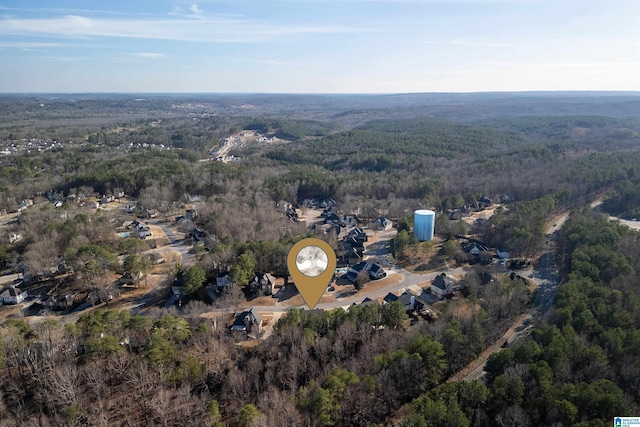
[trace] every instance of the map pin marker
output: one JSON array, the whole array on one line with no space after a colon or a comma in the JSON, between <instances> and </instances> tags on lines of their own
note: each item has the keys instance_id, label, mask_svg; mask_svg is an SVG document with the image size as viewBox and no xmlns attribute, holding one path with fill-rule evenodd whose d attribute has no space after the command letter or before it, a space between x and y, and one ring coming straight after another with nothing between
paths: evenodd
<instances>
[{"instance_id":1,"label":"map pin marker","mask_svg":"<svg viewBox=\"0 0 640 427\"><path fill-rule=\"evenodd\" d=\"M328 243L318 238L307 238L300 241L293 246L289 252L287 260L288 269L299 292L310 309L315 307L324 293L334 274L337 261L334 251Z\"/></svg>"}]
</instances>

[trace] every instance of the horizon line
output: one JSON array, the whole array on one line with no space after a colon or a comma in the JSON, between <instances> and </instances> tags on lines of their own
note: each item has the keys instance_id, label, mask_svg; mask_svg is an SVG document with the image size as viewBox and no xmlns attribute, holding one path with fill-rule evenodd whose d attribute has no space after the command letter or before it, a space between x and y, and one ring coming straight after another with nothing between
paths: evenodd
<instances>
[{"instance_id":1,"label":"horizon line","mask_svg":"<svg viewBox=\"0 0 640 427\"><path fill-rule=\"evenodd\" d=\"M15 95L26 96L49 95L144 95L148 96L185 95L234 95L238 96L247 95L255 95L308 96L395 96L418 95L461 95L504 94L582 94L619 94L640 95L640 90L608 90L568 89L566 90L503 90L481 91L445 91L439 92L435 91L423 92L210 92L206 91L200 92L193 92L187 91L183 92L175 91L166 92L154 91L80 91L76 92L62 91L44 91L4 92L0 91L0 96Z\"/></svg>"}]
</instances>

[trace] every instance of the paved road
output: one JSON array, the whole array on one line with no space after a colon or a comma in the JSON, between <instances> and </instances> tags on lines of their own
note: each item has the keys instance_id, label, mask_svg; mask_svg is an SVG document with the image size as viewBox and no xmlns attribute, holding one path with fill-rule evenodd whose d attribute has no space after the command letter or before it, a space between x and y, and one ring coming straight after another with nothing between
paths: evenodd
<instances>
[{"instance_id":1,"label":"paved road","mask_svg":"<svg viewBox=\"0 0 640 427\"><path fill-rule=\"evenodd\" d=\"M487 349L474 361L450 379L469 381L482 378L485 372L486 361L490 355L501 350L501 346L505 341L510 346L526 338L535 321L544 315L552 306L559 287L559 281L555 256L555 243L556 233L564 224L570 214L566 213L554 219L553 223L548 226L546 235L547 243L542 253L538 264L533 271L533 279L538 287L532 309L526 314L519 316L514 323L503 335L499 340ZM460 378L462 373L467 373L471 368L471 372Z\"/></svg>"},{"instance_id":2,"label":"paved road","mask_svg":"<svg viewBox=\"0 0 640 427\"><path fill-rule=\"evenodd\" d=\"M180 239L164 222L158 220L148 223L159 226L169 241L169 248L163 247L156 252L161 252L169 250L175 251L181 254L183 266L190 266L196 264L196 257L191 251L192 247L184 244L184 239Z\"/></svg>"},{"instance_id":3,"label":"paved road","mask_svg":"<svg viewBox=\"0 0 640 427\"><path fill-rule=\"evenodd\" d=\"M184 240L179 238L167 225L159 220L148 223L158 226L164 233L168 240L168 244L157 249L152 250L152 252L161 253L170 251L174 251L181 254L181 264L186 267L196 264L196 257L191 251L191 246L185 245ZM157 304L161 298L166 297L166 289L167 285L166 280L163 280L148 290L145 294L138 298L134 304L132 304L134 313L144 308ZM173 295L165 302L165 308L171 307L174 303Z\"/></svg>"},{"instance_id":4,"label":"paved road","mask_svg":"<svg viewBox=\"0 0 640 427\"><path fill-rule=\"evenodd\" d=\"M346 308L350 306L354 303L359 304L364 299L368 297L374 299L385 296L387 293L405 289L422 284L429 284L437 275L442 273L440 271L421 274L417 274L399 269L387 270L388 276L398 274L402 276L402 280L398 283L392 284L374 291L366 292L366 285L364 289L365 293L361 292L356 296L353 296L337 299L331 302L318 304L315 309L329 310L341 307ZM306 305L287 305L277 301L275 305L257 305L251 306L257 311L262 313L271 312L285 312L295 308L301 308L308 309ZM446 271L446 275L457 275L466 273L469 269L465 268L458 268ZM213 308L208 312L214 312L227 313L229 309L217 309Z\"/></svg>"},{"instance_id":5,"label":"paved road","mask_svg":"<svg viewBox=\"0 0 640 427\"><path fill-rule=\"evenodd\" d=\"M471 362L471 363L448 379L447 382L462 381L471 381L477 379L481 379L485 374L486 361L490 355L502 349L502 345L506 341L510 347L516 338L521 334L526 334L524 323L525 325L531 322L531 314L523 314L518 317L514 323L502 336L502 337L482 352L477 359Z\"/></svg>"},{"instance_id":6,"label":"paved road","mask_svg":"<svg viewBox=\"0 0 640 427\"><path fill-rule=\"evenodd\" d=\"M554 299L559 287L559 282L555 257L555 248L554 235L547 235L548 242L540 258L539 263L533 274L533 278L538 287L535 299L532 307L541 314L545 314L553 304Z\"/></svg>"},{"instance_id":7,"label":"paved road","mask_svg":"<svg viewBox=\"0 0 640 427\"><path fill-rule=\"evenodd\" d=\"M436 276L442 273L442 271L437 271L421 274L415 273L399 268L387 252L388 244L389 239L398 234L394 231L384 231L376 232L377 240L368 246L365 255L365 259L381 265L385 268L388 277L397 274L401 276L400 282L386 286L380 289L367 291L367 287L356 296L341 298L331 302L318 304L315 308L326 310L334 309L340 307L348 307L354 303L359 304L366 298L375 299L383 297L389 293L421 285L430 284ZM275 306L253 306L258 312L283 312L294 308L307 306L298 306L284 305L278 301ZM469 271L469 267L462 267L443 271L448 275L464 275Z\"/></svg>"}]
</instances>

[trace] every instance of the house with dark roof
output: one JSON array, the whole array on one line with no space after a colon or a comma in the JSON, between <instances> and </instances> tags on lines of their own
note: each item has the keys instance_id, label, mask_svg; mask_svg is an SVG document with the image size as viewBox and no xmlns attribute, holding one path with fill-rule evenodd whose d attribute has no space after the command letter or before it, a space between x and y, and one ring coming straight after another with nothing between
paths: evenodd
<instances>
[{"instance_id":1,"label":"house with dark roof","mask_svg":"<svg viewBox=\"0 0 640 427\"><path fill-rule=\"evenodd\" d=\"M368 264L369 266L368 270L370 278L373 280L377 280L386 277L386 273L383 268L383 267L377 264Z\"/></svg>"},{"instance_id":2,"label":"house with dark roof","mask_svg":"<svg viewBox=\"0 0 640 427\"><path fill-rule=\"evenodd\" d=\"M497 251L497 255L500 260L507 260L511 258L511 253L505 250L499 249Z\"/></svg>"},{"instance_id":3,"label":"house with dark roof","mask_svg":"<svg viewBox=\"0 0 640 427\"><path fill-rule=\"evenodd\" d=\"M343 215L342 218L342 220L346 227L356 227L358 224L358 220L353 216Z\"/></svg>"},{"instance_id":4,"label":"house with dark roof","mask_svg":"<svg viewBox=\"0 0 640 427\"><path fill-rule=\"evenodd\" d=\"M411 290L405 290L400 296L396 296L396 295L392 293L388 293L384 298L383 303L389 303L394 301L398 301L404 306L406 311L409 312L419 311L428 306L427 302L419 296L414 294Z\"/></svg>"},{"instance_id":5,"label":"house with dark roof","mask_svg":"<svg viewBox=\"0 0 640 427\"><path fill-rule=\"evenodd\" d=\"M382 267L376 264L367 262L368 261L363 261L351 267L348 271L345 276L350 282L355 282L358 275L362 270L366 271L369 275L370 279L375 280L380 279L386 277L386 273Z\"/></svg>"},{"instance_id":6,"label":"house with dark roof","mask_svg":"<svg viewBox=\"0 0 640 427\"><path fill-rule=\"evenodd\" d=\"M255 308L251 308L237 315L231 328L232 331L243 331L247 333L259 333L261 329L262 320L262 316L253 309Z\"/></svg>"},{"instance_id":7,"label":"house with dark roof","mask_svg":"<svg viewBox=\"0 0 640 427\"><path fill-rule=\"evenodd\" d=\"M188 220L193 221L197 216L197 211L194 209L187 209L185 212L185 218Z\"/></svg>"},{"instance_id":8,"label":"house with dark roof","mask_svg":"<svg viewBox=\"0 0 640 427\"><path fill-rule=\"evenodd\" d=\"M376 300L372 300L371 298L367 297L361 302L360 306L361 305L380 305L380 303Z\"/></svg>"},{"instance_id":9,"label":"house with dark roof","mask_svg":"<svg viewBox=\"0 0 640 427\"><path fill-rule=\"evenodd\" d=\"M367 242L368 241L368 237L365 230L361 227L357 227L351 230L350 230L347 236L347 237L352 238L353 238L357 241L363 242Z\"/></svg>"},{"instance_id":10,"label":"house with dark roof","mask_svg":"<svg viewBox=\"0 0 640 427\"><path fill-rule=\"evenodd\" d=\"M375 230L384 231L391 230L393 226L393 225L392 221L384 217L379 217L373 221L373 229Z\"/></svg>"},{"instance_id":11,"label":"house with dark roof","mask_svg":"<svg viewBox=\"0 0 640 427\"><path fill-rule=\"evenodd\" d=\"M341 243L341 248L344 250L348 250L346 249L353 248L364 249L364 242L360 240L359 241L356 237L352 236L351 237L347 236Z\"/></svg>"},{"instance_id":12,"label":"house with dark roof","mask_svg":"<svg viewBox=\"0 0 640 427\"><path fill-rule=\"evenodd\" d=\"M443 273L437 276L436 276L431 285L430 290L432 294L440 298L444 298L452 294L454 289L454 286L456 282L453 278L448 277L445 273Z\"/></svg>"},{"instance_id":13,"label":"house with dark roof","mask_svg":"<svg viewBox=\"0 0 640 427\"><path fill-rule=\"evenodd\" d=\"M72 306L76 298L76 294L66 294L57 296L53 295L49 296L41 301L42 305L52 310L66 310Z\"/></svg>"},{"instance_id":14,"label":"house with dark roof","mask_svg":"<svg viewBox=\"0 0 640 427\"><path fill-rule=\"evenodd\" d=\"M275 277L268 273L258 273L249 284L249 289L252 295L271 295L273 291L273 287L275 283Z\"/></svg>"},{"instance_id":15,"label":"house with dark roof","mask_svg":"<svg viewBox=\"0 0 640 427\"><path fill-rule=\"evenodd\" d=\"M485 245L475 242L471 242L463 245L463 250L468 253L477 257L478 257L481 252L484 252L489 251L489 247Z\"/></svg>"},{"instance_id":16,"label":"house with dark roof","mask_svg":"<svg viewBox=\"0 0 640 427\"><path fill-rule=\"evenodd\" d=\"M191 232L188 233L189 237L191 237L196 242L205 240L207 238L207 234L205 231L198 228L194 228Z\"/></svg>"},{"instance_id":17,"label":"house with dark roof","mask_svg":"<svg viewBox=\"0 0 640 427\"><path fill-rule=\"evenodd\" d=\"M384 297L383 302L385 303L389 303L400 300L399 299L398 296L390 292Z\"/></svg>"},{"instance_id":18,"label":"house with dark roof","mask_svg":"<svg viewBox=\"0 0 640 427\"><path fill-rule=\"evenodd\" d=\"M411 291L407 290L405 292L398 297L398 301L404 305L407 312L408 311L412 311L415 309L416 301L416 297Z\"/></svg>"},{"instance_id":19,"label":"house with dark roof","mask_svg":"<svg viewBox=\"0 0 640 427\"><path fill-rule=\"evenodd\" d=\"M362 261L364 254L363 249L359 248L349 248L343 251L339 258L341 262L349 265L353 265L358 263Z\"/></svg>"},{"instance_id":20,"label":"house with dark roof","mask_svg":"<svg viewBox=\"0 0 640 427\"><path fill-rule=\"evenodd\" d=\"M337 224L341 226L341 227L345 227L346 225L344 221L340 217L337 213L333 212L329 212L324 218L324 224Z\"/></svg>"},{"instance_id":21,"label":"house with dark roof","mask_svg":"<svg viewBox=\"0 0 640 427\"><path fill-rule=\"evenodd\" d=\"M4 291L0 294L0 298L4 304L18 304L23 302L28 296L27 291L23 291L18 288L11 286Z\"/></svg>"}]
</instances>

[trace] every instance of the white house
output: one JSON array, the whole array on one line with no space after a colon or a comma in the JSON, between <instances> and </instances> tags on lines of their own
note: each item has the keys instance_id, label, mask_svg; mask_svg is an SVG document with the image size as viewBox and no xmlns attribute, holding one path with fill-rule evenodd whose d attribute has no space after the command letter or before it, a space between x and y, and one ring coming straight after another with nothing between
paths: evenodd
<instances>
[{"instance_id":1,"label":"white house","mask_svg":"<svg viewBox=\"0 0 640 427\"><path fill-rule=\"evenodd\" d=\"M24 301L24 299L28 296L26 291L22 291L14 286L13 285L0 294L0 299L6 304L18 304Z\"/></svg>"},{"instance_id":2,"label":"white house","mask_svg":"<svg viewBox=\"0 0 640 427\"><path fill-rule=\"evenodd\" d=\"M440 298L443 298L453 293L454 281L453 279L448 277L443 273L443 274L436 276L430 287L430 290L432 294Z\"/></svg>"}]
</instances>

